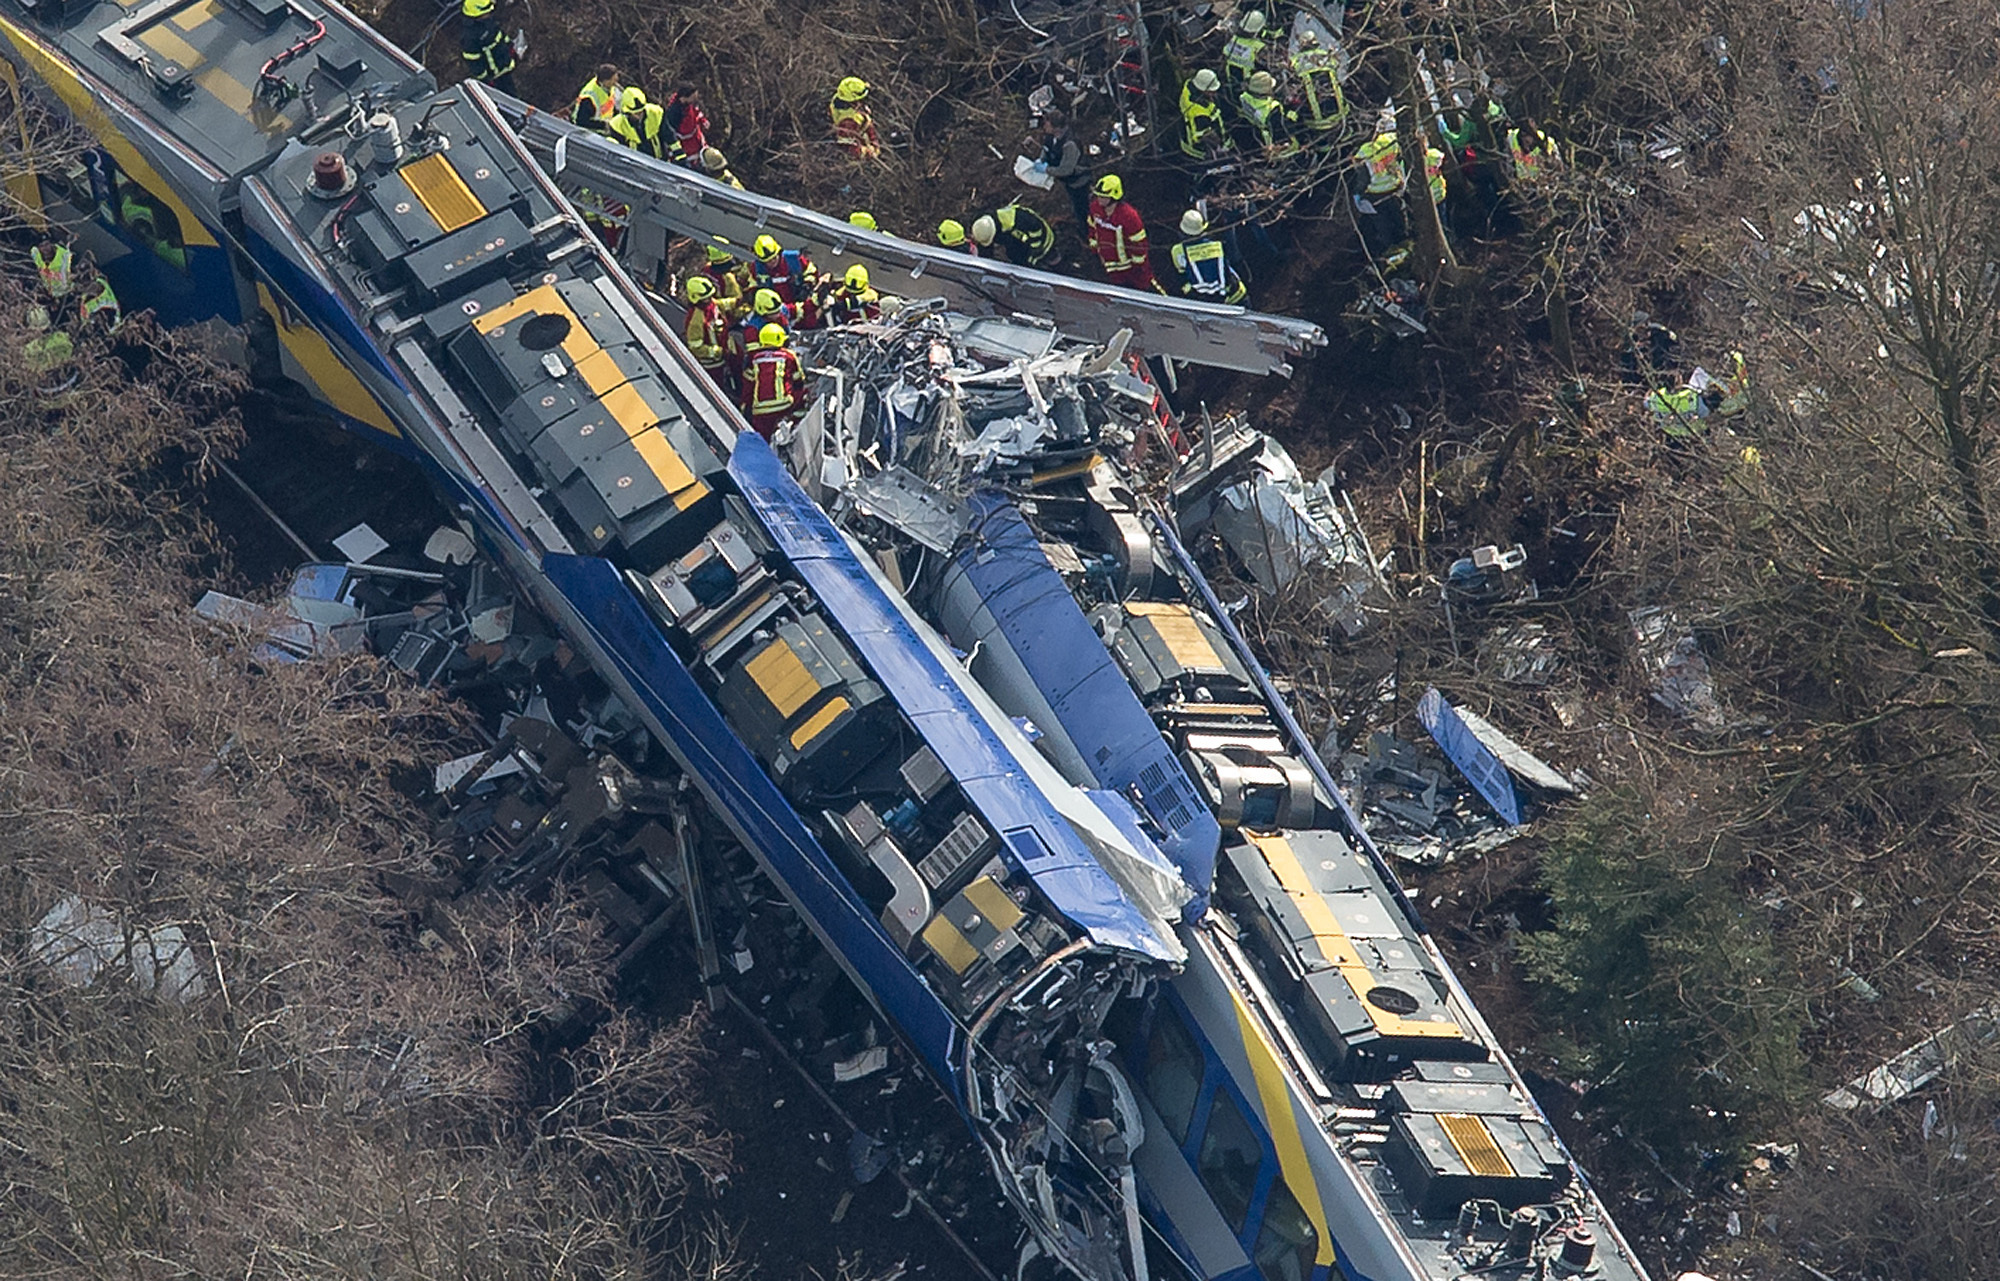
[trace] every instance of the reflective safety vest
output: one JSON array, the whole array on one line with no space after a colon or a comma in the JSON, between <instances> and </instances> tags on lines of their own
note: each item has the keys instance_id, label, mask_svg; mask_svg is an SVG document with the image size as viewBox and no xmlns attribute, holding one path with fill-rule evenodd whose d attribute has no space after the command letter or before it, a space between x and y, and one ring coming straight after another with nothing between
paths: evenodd
<instances>
[{"instance_id":1,"label":"reflective safety vest","mask_svg":"<svg viewBox=\"0 0 2000 1281\"><path fill-rule=\"evenodd\" d=\"M744 295L743 272L740 264L732 262L727 264L705 263L700 270L716 287L718 301L726 311L732 312L736 310Z\"/></svg>"},{"instance_id":2,"label":"reflective safety vest","mask_svg":"<svg viewBox=\"0 0 2000 1281\"><path fill-rule=\"evenodd\" d=\"M835 326L852 324L879 319L881 311L878 293L872 287L858 292L850 291L843 286L830 294L823 309L825 323Z\"/></svg>"},{"instance_id":3,"label":"reflective safety vest","mask_svg":"<svg viewBox=\"0 0 2000 1281\"><path fill-rule=\"evenodd\" d=\"M1505 141L1512 163L1514 180L1524 183L1532 183L1544 174L1549 166L1559 158L1553 141L1543 134L1540 147L1525 150L1520 141L1520 128L1510 128L1507 132Z\"/></svg>"},{"instance_id":4,"label":"reflective safety vest","mask_svg":"<svg viewBox=\"0 0 2000 1281\"><path fill-rule=\"evenodd\" d=\"M622 112L611 119L608 127L610 135L627 146L658 159L667 159L667 144L662 133L665 109L657 104L648 103L636 121L631 113Z\"/></svg>"},{"instance_id":5,"label":"reflective safety vest","mask_svg":"<svg viewBox=\"0 0 2000 1281\"><path fill-rule=\"evenodd\" d=\"M792 412L800 407L803 388L803 368L798 354L786 347L761 347L749 354L745 370L741 405L753 418Z\"/></svg>"},{"instance_id":6,"label":"reflective safety vest","mask_svg":"<svg viewBox=\"0 0 2000 1281\"><path fill-rule=\"evenodd\" d=\"M723 326L724 318L720 304L711 299L689 307L683 334L684 340L690 351L704 368L713 371L724 367L725 361Z\"/></svg>"},{"instance_id":7,"label":"reflective safety vest","mask_svg":"<svg viewBox=\"0 0 2000 1281\"><path fill-rule=\"evenodd\" d=\"M1198 160L1209 159L1211 148L1218 151L1228 150L1229 140L1219 104L1211 97L1197 96L1191 80L1182 86L1179 104L1183 125L1181 148L1186 155Z\"/></svg>"},{"instance_id":8,"label":"reflective safety vest","mask_svg":"<svg viewBox=\"0 0 2000 1281\"><path fill-rule=\"evenodd\" d=\"M994 211L993 217L996 225L996 241L1000 242L1009 260L1018 264L1033 266L1043 261L1055 245L1056 235L1052 226L1034 210L1022 207L1018 202L1011 202Z\"/></svg>"},{"instance_id":9,"label":"reflective safety vest","mask_svg":"<svg viewBox=\"0 0 2000 1281\"><path fill-rule=\"evenodd\" d=\"M1267 43L1263 38L1239 32L1228 41L1222 54L1226 73L1232 81L1245 79L1258 69L1258 62Z\"/></svg>"},{"instance_id":10,"label":"reflective safety vest","mask_svg":"<svg viewBox=\"0 0 2000 1281\"><path fill-rule=\"evenodd\" d=\"M1334 129L1346 118L1347 108L1337 77L1337 59L1331 50L1316 47L1301 49L1291 60L1292 67L1303 88L1306 107L1305 125L1317 131Z\"/></svg>"},{"instance_id":11,"label":"reflective safety vest","mask_svg":"<svg viewBox=\"0 0 2000 1281\"><path fill-rule=\"evenodd\" d=\"M85 327L89 326L96 317L103 315L108 332L116 333L122 325L122 310L109 280L99 275L95 292L83 299L80 305L80 320Z\"/></svg>"},{"instance_id":12,"label":"reflective safety vest","mask_svg":"<svg viewBox=\"0 0 2000 1281\"><path fill-rule=\"evenodd\" d=\"M42 256L39 244L31 250L31 259L38 273L43 288L54 298L66 297L75 286L72 277L74 258L71 248L65 244L57 244L51 256L45 261Z\"/></svg>"},{"instance_id":13,"label":"reflective safety vest","mask_svg":"<svg viewBox=\"0 0 2000 1281\"><path fill-rule=\"evenodd\" d=\"M1290 145L1288 125L1296 122L1296 113L1284 108L1276 97L1259 97L1246 90L1239 97L1239 103L1245 119L1252 125L1264 147L1270 149Z\"/></svg>"},{"instance_id":14,"label":"reflective safety vest","mask_svg":"<svg viewBox=\"0 0 2000 1281\"><path fill-rule=\"evenodd\" d=\"M1672 437L1690 437L1703 430L1705 425L1702 421L1710 411L1700 392L1688 385L1675 389L1658 388L1645 398L1644 407L1654 414L1663 432Z\"/></svg>"},{"instance_id":15,"label":"reflective safety vest","mask_svg":"<svg viewBox=\"0 0 2000 1281\"><path fill-rule=\"evenodd\" d=\"M513 40L493 18L465 19L461 32L462 59L468 75L483 82L492 83L511 75L517 66Z\"/></svg>"},{"instance_id":16,"label":"reflective safety vest","mask_svg":"<svg viewBox=\"0 0 2000 1281\"><path fill-rule=\"evenodd\" d=\"M594 77L580 89L574 104L571 117L572 123L602 132L608 129L612 119L617 113L617 92L603 85Z\"/></svg>"},{"instance_id":17,"label":"reflective safety vest","mask_svg":"<svg viewBox=\"0 0 2000 1281\"><path fill-rule=\"evenodd\" d=\"M1227 263L1223 243L1211 237L1202 237L1177 243L1171 250L1172 261L1182 278L1181 290L1184 295L1204 301L1237 304L1245 298L1247 290L1240 278Z\"/></svg>"},{"instance_id":18,"label":"reflective safety vest","mask_svg":"<svg viewBox=\"0 0 2000 1281\"><path fill-rule=\"evenodd\" d=\"M860 158L873 158L880 154L879 140L870 109L864 104L843 101L837 97L831 100L829 107L835 140Z\"/></svg>"},{"instance_id":19,"label":"reflective safety vest","mask_svg":"<svg viewBox=\"0 0 2000 1281\"><path fill-rule=\"evenodd\" d=\"M1433 204L1442 204L1446 195L1446 186L1442 170L1444 155L1439 149L1425 145L1425 166L1430 195Z\"/></svg>"},{"instance_id":20,"label":"reflective safety vest","mask_svg":"<svg viewBox=\"0 0 2000 1281\"><path fill-rule=\"evenodd\" d=\"M1090 236L1093 248L1107 272L1121 272L1147 265L1150 259L1146 231L1136 209L1123 202L1107 202L1101 197L1092 199L1090 210Z\"/></svg>"},{"instance_id":21,"label":"reflective safety vest","mask_svg":"<svg viewBox=\"0 0 2000 1281\"><path fill-rule=\"evenodd\" d=\"M69 335L61 329L35 334L24 343L22 351L24 362L31 371L40 374L49 373L68 363L74 357L74 344Z\"/></svg>"},{"instance_id":22,"label":"reflective safety vest","mask_svg":"<svg viewBox=\"0 0 2000 1281\"><path fill-rule=\"evenodd\" d=\"M726 357L732 368L739 370L743 369L751 353L758 349L759 336L764 325L774 322L791 329L794 313L790 307L782 307L778 313L771 315L748 313L732 327L727 340Z\"/></svg>"},{"instance_id":23,"label":"reflective safety vest","mask_svg":"<svg viewBox=\"0 0 2000 1281\"><path fill-rule=\"evenodd\" d=\"M1367 194L1392 194L1400 190L1404 182L1404 173L1400 161L1397 136L1394 132L1382 132L1361 146L1357 153L1357 159L1368 171Z\"/></svg>"}]
</instances>

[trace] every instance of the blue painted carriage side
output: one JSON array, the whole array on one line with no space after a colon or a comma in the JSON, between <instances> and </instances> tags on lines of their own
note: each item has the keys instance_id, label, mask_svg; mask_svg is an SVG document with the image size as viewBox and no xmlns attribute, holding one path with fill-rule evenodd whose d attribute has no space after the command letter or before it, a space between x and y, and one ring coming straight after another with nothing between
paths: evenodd
<instances>
[{"instance_id":1,"label":"blue painted carriage side","mask_svg":"<svg viewBox=\"0 0 2000 1281\"><path fill-rule=\"evenodd\" d=\"M746 499L830 618L837 622L978 812L1005 838L1006 846L1051 905L1098 944L1169 962L1180 959L1171 940L1162 939L1000 740L938 658L897 609L820 508L793 479L763 439L745 431L739 438L728 468Z\"/></svg>"},{"instance_id":2,"label":"blue painted carriage side","mask_svg":"<svg viewBox=\"0 0 2000 1281\"><path fill-rule=\"evenodd\" d=\"M957 556L957 566L975 589L1099 784L1137 798L1166 837L1159 844L1197 894L1185 911L1191 921L1205 910L1220 841L1220 825L1196 792L1183 767L1041 547L1040 542L1016 506L1000 495L982 492L970 501L976 516L974 540Z\"/></svg>"},{"instance_id":3,"label":"blue painted carriage side","mask_svg":"<svg viewBox=\"0 0 2000 1281\"><path fill-rule=\"evenodd\" d=\"M266 274L285 301L297 309L338 348L358 354L407 395L413 393L383 353L376 340L367 334L338 298L327 287L308 273L284 247L271 245L254 232L246 237L246 249L258 268ZM290 253L305 256L309 262L316 255L310 246L291 246Z\"/></svg>"},{"instance_id":4,"label":"blue painted carriage side","mask_svg":"<svg viewBox=\"0 0 2000 1281\"><path fill-rule=\"evenodd\" d=\"M962 1107L966 1098L957 1064L959 1030L952 1016L915 972L668 645L652 616L609 562L596 558L551 554L542 561L543 572L644 704L644 710L663 729L668 747L714 805L756 851L824 941L916 1051L951 1098Z\"/></svg>"}]
</instances>

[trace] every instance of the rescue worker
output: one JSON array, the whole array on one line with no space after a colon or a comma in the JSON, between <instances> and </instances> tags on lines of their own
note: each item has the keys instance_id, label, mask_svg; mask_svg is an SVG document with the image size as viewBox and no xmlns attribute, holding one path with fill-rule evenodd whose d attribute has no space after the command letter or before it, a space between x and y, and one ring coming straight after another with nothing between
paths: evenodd
<instances>
[{"instance_id":1,"label":"rescue worker","mask_svg":"<svg viewBox=\"0 0 2000 1281\"><path fill-rule=\"evenodd\" d=\"M609 135L629 147L656 159L667 159L669 143L663 129L665 111L661 106L651 103L641 89L631 87L621 90L618 114L611 119L608 128Z\"/></svg>"},{"instance_id":2,"label":"rescue worker","mask_svg":"<svg viewBox=\"0 0 2000 1281\"><path fill-rule=\"evenodd\" d=\"M1162 292L1152 273L1146 229L1138 210L1123 199L1124 190L1121 177L1109 173L1096 182L1090 208L1090 233L1092 247L1112 283L1128 288Z\"/></svg>"},{"instance_id":3,"label":"rescue worker","mask_svg":"<svg viewBox=\"0 0 2000 1281\"><path fill-rule=\"evenodd\" d=\"M700 273L714 285L717 299L726 311L732 314L741 306L749 273L727 250L715 245L705 246L705 260Z\"/></svg>"},{"instance_id":4,"label":"rescue worker","mask_svg":"<svg viewBox=\"0 0 2000 1281\"><path fill-rule=\"evenodd\" d=\"M1013 201L975 219L970 230L973 241L982 247L995 248L1011 264L1034 267L1042 265L1053 251L1056 240L1054 228L1038 212Z\"/></svg>"},{"instance_id":5,"label":"rescue worker","mask_svg":"<svg viewBox=\"0 0 2000 1281\"><path fill-rule=\"evenodd\" d=\"M1304 112L1302 122L1307 128L1319 132L1335 129L1346 119L1347 107L1338 79L1338 61L1334 52L1321 44L1316 32L1307 29L1299 34L1296 49L1290 56L1290 66L1303 91Z\"/></svg>"},{"instance_id":6,"label":"rescue worker","mask_svg":"<svg viewBox=\"0 0 2000 1281\"><path fill-rule=\"evenodd\" d=\"M1171 249L1172 261L1181 278L1181 293L1194 300L1239 305L1247 295L1246 285L1227 260L1225 248L1220 238L1210 235L1208 221L1198 209L1190 209L1183 214L1179 226L1184 239Z\"/></svg>"},{"instance_id":7,"label":"rescue worker","mask_svg":"<svg viewBox=\"0 0 2000 1281\"><path fill-rule=\"evenodd\" d=\"M88 271L87 282L81 291L78 316L81 333L116 334L122 327L123 320L122 309L110 282L101 272L93 268Z\"/></svg>"},{"instance_id":8,"label":"rescue worker","mask_svg":"<svg viewBox=\"0 0 2000 1281\"><path fill-rule=\"evenodd\" d=\"M804 407L805 382L803 366L798 354L787 346L788 336L783 324L769 323L759 331L757 348L749 353L739 402L755 431L767 441L772 441L781 428Z\"/></svg>"},{"instance_id":9,"label":"rescue worker","mask_svg":"<svg viewBox=\"0 0 2000 1281\"><path fill-rule=\"evenodd\" d=\"M1079 237L1089 244L1090 238L1090 180L1085 154L1068 123L1067 117L1058 112L1051 112L1042 117L1044 136L1041 159L1048 176L1061 186L1069 198Z\"/></svg>"},{"instance_id":10,"label":"rescue worker","mask_svg":"<svg viewBox=\"0 0 2000 1281\"><path fill-rule=\"evenodd\" d=\"M611 119L617 114L620 94L623 87L619 69L613 64L606 63L598 66L594 75L579 91L573 104L570 119L573 124L602 133L609 131Z\"/></svg>"},{"instance_id":11,"label":"rescue worker","mask_svg":"<svg viewBox=\"0 0 2000 1281\"><path fill-rule=\"evenodd\" d=\"M1511 163L1511 179L1517 185L1532 185L1561 164L1560 152L1553 140L1543 133L1532 119L1524 119L1519 126L1508 129L1505 135L1505 144Z\"/></svg>"},{"instance_id":12,"label":"rescue worker","mask_svg":"<svg viewBox=\"0 0 2000 1281\"><path fill-rule=\"evenodd\" d=\"M683 333L684 341L699 364L725 393L734 393L725 345L726 314L715 284L707 276L698 274L687 280L683 290L689 305Z\"/></svg>"},{"instance_id":13,"label":"rescue worker","mask_svg":"<svg viewBox=\"0 0 2000 1281\"><path fill-rule=\"evenodd\" d=\"M1230 140L1217 95L1221 87L1221 80L1213 70L1200 69L1182 86L1179 107L1182 122L1181 149L1186 156L1199 163L1209 163L1230 149Z\"/></svg>"},{"instance_id":14,"label":"rescue worker","mask_svg":"<svg viewBox=\"0 0 2000 1281\"><path fill-rule=\"evenodd\" d=\"M767 288L759 288L752 294L749 310L731 327L725 347L725 359L739 388L749 354L755 347L763 327L769 324L790 325L793 319L793 309L785 305L776 292Z\"/></svg>"},{"instance_id":15,"label":"rescue worker","mask_svg":"<svg viewBox=\"0 0 2000 1281\"><path fill-rule=\"evenodd\" d=\"M1294 154L1298 148L1292 140L1292 126L1297 123L1297 112L1285 106L1276 98L1276 79L1270 72L1260 70L1251 74L1238 98L1239 110L1267 154L1278 158Z\"/></svg>"},{"instance_id":16,"label":"rescue worker","mask_svg":"<svg viewBox=\"0 0 2000 1281\"><path fill-rule=\"evenodd\" d=\"M969 240L966 229L959 220L947 218L939 223L936 234L938 244L943 247L959 251L974 257L979 257L979 247Z\"/></svg>"},{"instance_id":17,"label":"rescue worker","mask_svg":"<svg viewBox=\"0 0 2000 1281\"><path fill-rule=\"evenodd\" d=\"M868 211L857 210L851 212L847 217L846 221L852 225L870 231L879 233L880 229L874 216Z\"/></svg>"},{"instance_id":18,"label":"rescue worker","mask_svg":"<svg viewBox=\"0 0 2000 1281\"><path fill-rule=\"evenodd\" d=\"M69 390L80 379L80 371L73 367L75 351L72 339L64 329L53 327L48 309L38 304L27 308L25 319L29 335L22 347L22 365L35 379L37 391L43 395L55 395Z\"/></svg>"},{"instance_id":19,"label":"rescue worker","mask_svg":"<svg viewBox=\"0 0 2000 1281\"><path fill-rule=\"evenodd\" d=\"M692 168L700 166L708 146L706 135L710 122L702 108L700 91L692 85L682 84L674 89L663 109L665 125L672 135L670 155L674 162Z\"/></svg>"},{"instance_id":20,"label":"rescue worker","mask_svg":"<svg viewBox=\"0 0 2000 1281\"><path fill-rule=\"evenodd\" d=\"M730 168L726 157L720 149L711 146L703 149L700 154L701 168L709 177L737 190L745 190L744 185Z\"/></svg>"},{"instance_id":21,"label":"rescue worker","mask_svg":"<svg viewBox=\"0 0 2000 1281\"><path fill-rule=\"evenodd\" d=\"M496 0L462 0L461 49L462 63L468 77L482 82L510 95L514 93L513 75L518 64L517 51L512 37L500 27L496 14Z\"/></svg>"},{"instance_id":22,"label":"rescue worker","mask_svg":"<svg viewBox=\"0 0 2000 1281\"><path fill-rule=\"evenodd\" d=\"M71 246L44 238L29 254L37 273L43 292L50 298L59 302L74 290L75 259Z\"/></svg>"},{"instance_id":23,"label":"rescue worker","mask_svg":"<svg viewBox=\"0 0 2000 1281\"><path fill-rule=\"evenodd\" d=\"M827 326L839 326L879 320L881 312L879 294L871 286L869 273L865 265L856 263L847 269L837 287L830 291L821 306L821 316Z\"/></svg>"},{"instance_id":24,"label":"rescue worker","mask_svg":"<svg viewBox=\"0 0 2000 1281\"><path fill-rule=\"evenodd\" d=\"M835 141L856 158L866 160L879 159L881 152L880 141L867 101L870 85L860 77L848 76L839 81L829 106Z\"/></svg>"},{"instance_id":25,"label":"rescue worker","mask_svg":"<svg viewBox=\"0 0 2000 1281\"><path fill-rule=\"evenodd\" d=\"M783 250L774 237L764 234L758 236L753 243L752 277L757 285L774 290L786 306L793 307L811 297L816 271L810 259L802 250Z\"/></svg>"},{"instance_id":26,"label":"rescue worker","mask_svg":"<svg viewBox=\"0 0 2000 1281\"><path fill-rule=\"evenodd\" d=\"M1240 20L1237 31L1226 44L1223 51L1224 72L1232 92L1239 92L1258 69L1266 44L1263 34L1267 26L1267 16L1260 10L1250 10Z\"/></svg>"}]
</instances>

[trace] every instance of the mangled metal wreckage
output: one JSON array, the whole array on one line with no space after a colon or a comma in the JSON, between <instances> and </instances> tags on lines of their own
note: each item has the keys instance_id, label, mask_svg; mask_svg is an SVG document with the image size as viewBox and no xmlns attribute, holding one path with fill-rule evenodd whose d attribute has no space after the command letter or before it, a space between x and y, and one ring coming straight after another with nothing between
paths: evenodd
<instances>
[{"instance_id":1,"label":"mangled metal wreckage","mask_svg":"<svg viewBox=\"0 0 2000 1281\"><path fill-rule=\"evenodd\" d=\"M1276 444L1232 421L1193 448L1124 344L1078 345L1026 319L966 318L915 305L888 322L805 336L820 396L777 448L816 504L778 502L756 479L779 471L760 447L740 447L732 465L779 552L823 599L867 596L868 609L839 608L853 653L788 643L808 668L890 696L906 716L854 754L875 759L805 792L785 759L770 764L800 809L818 811L842 870L959 1026L948 1075L1004 1189L1031 1229L1028 1249L1083 1277L1445 1278L1476 1270L1503 1275L1643 1275L1449 971L1189 551L1201 539L1241 551L1216 512L1282 511L1283 554L1238 559L1251 581L1287 564L1336 570L1329 627L1358 610L1373 571L1364 542L1319 486L1305 486Z\"/></svg>"}]
</instances>

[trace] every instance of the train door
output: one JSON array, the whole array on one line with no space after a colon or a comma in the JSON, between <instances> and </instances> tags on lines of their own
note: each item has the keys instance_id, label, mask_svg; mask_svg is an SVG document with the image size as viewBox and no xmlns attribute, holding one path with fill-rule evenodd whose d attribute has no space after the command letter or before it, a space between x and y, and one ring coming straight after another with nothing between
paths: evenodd
<instances>
[{"instance_id":1,"label":"train door","mask_svg":"<svg viewBox=\"0 0 2000 1281\"><path fill-rule=\"evenodd\" d=\"M38 175L42 205L52 220L69 226L77 249L89 252L110 281L128 311L152 307L163 324L176 325L217 317L234 324L242 319L228 259L211 234L190 235L174 203L151 191L123 170L108 152L92 147L59 172L44 168Z\"/></svg>"}]
</instances>

